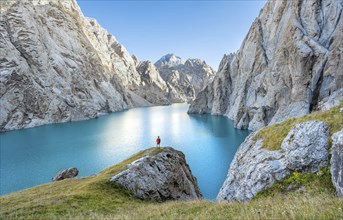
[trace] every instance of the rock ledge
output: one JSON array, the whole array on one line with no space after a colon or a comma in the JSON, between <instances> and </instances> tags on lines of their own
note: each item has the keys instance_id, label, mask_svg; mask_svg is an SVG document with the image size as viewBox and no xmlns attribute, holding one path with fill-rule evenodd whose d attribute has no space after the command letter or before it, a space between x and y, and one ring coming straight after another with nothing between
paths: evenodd
<instances>
[{"instance_id":1,"label":"rock ledge","mask_svg":"<svg viewBox=\"0 0 343 220\"><path fill-rule=\"evenodd\" d=\"M127 169L112 177L111 180L115 182L119 185L131 191L136 197L147 200L163 201L170 200L194 200L202 198L202 195L198 186L196 178L193 176L182 152L174 150L173 148L168 147L163 149L155 155L147 155L135 161L128 165Z\"/></svg>"}]
</instances>

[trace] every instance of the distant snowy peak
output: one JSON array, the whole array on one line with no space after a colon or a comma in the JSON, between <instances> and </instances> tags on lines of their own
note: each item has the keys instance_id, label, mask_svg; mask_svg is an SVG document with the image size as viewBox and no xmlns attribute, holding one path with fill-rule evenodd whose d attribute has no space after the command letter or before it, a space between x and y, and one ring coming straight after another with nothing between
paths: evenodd
<instances>
[{"instance_id":1,"label":"distant snowy peak","mask_svg":"<svg viewBox=\"0 0 343 220\"><path fill-rule=\"evenodd\" d=\"M155 64L155 65L157 68L166 67L174 67L179 65L184 64L184 61L179 57L174 54L170 53L171 54L168 54L159 59Z\"/></svg>"}]
</instances>

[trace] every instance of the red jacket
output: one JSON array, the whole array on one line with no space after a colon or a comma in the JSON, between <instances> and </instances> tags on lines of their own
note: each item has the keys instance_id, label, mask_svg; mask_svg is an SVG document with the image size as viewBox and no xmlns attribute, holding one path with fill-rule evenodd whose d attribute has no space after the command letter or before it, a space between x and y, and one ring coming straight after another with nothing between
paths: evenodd
<instances>
[{"instance_id":1,"label":"red jacket","mask_svg":"<svg viewBox=\"0 0 343 220\"><path fill-rule=\"evenodd\" d=\"M161 141L160 137L159 139L158 137L156 140L157 143L160 143Z\"/></svg>"}]
</instances>

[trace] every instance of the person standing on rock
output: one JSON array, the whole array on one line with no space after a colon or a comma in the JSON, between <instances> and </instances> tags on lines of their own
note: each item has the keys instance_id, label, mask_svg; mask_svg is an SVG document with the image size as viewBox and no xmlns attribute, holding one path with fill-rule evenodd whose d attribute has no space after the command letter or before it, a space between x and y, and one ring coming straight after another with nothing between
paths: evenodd
<instances>
[{"instance_id":1,"label":"person standing on rock","mask_svg":"<svg viewBox=\"0 0 343 220\"><path fill-rule=\"evenodd\" d=\"M160 146L161 140L159 136L158 136L156 140L157 146L161 147Z\"/></svg>"}]
</instances>

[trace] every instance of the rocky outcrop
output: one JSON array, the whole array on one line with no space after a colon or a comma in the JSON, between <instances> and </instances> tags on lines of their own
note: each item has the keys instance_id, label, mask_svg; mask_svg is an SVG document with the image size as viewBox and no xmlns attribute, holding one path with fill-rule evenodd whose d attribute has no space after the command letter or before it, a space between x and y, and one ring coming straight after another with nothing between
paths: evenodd
<instances>
[{"instance_id":1,"label":"rocky outcrop","mask_svg":"<svg viewBox=\"0 0 343 220\"><path fill-rule=\"evenodd\" d=\"M52 178L52 181L59 181L64 179L76 177L77 176L79 172L77 168L69 168L59 172L56 176Z\"/></svg>"},{"instance_id":2,"label":"rocky outcrop","mask_svg":"<svg viewBox=\"0 0 343 220\"><path fill-rule=\"evenodd\" d=\"M333 142L332 143L332 151L331 149L332 156L330 162L330 169L332 178L332 182L336 190L338 196L343 196L343 129L338 132L334 133L332 137Z\"/></svg>"},{"instance_id":3,"label":"rocky outcrop","mask_svg":"<svg viewBox=\"0 0 343 220\"><path fill-rule=\"evenodd\" d=\"M174 200L189 200L200 199L202 196L198 186L196 178L192 174L190 168L186 162L184 154L171 148L163 148L160 152L155 155L147 155L135 161L128 165L127 169L112 177L111 180L115 182L119 185L131 191L137 197L142 199L159 201Z\"/></svg>"},{"instance_id":4,"label":"rocky outcrop","mask_svg":"<svg viewBox=\"0 0 343 220\"><path fill-rule=\"evenodd\" d=\"M334 94L342 94L343 86L343 67L342 48L343 36L342 1L331 0L323 1L302 0L286 1L274 1L270 0L266 4L252 25L242 45L233 58L228 68L224 71L218 71L218 78L224 79L216 82L224 85L219 87L225 91L218 92L218 85L212 83L202 92L197 96L189 111L191 113L209 113L226 115L233 120L237 128L256 130L271 123L278 122L288 117L302 115L317 109L320 102ZM218 96L215 100L212 96Z\"/></svg>"},{"instance_id":5,"label":"rocky outcrop","mask_svg":"<svg viewBox=\"0 0 343 220\"><path fill-rule=\"evenodd\" d=\"M343 103L343 89L340 90L335 92L329 96L324 98L318 104L318 110L322 111L326 111L334 107L339 106L342 101Z\"/></svg>"},{"instance_id":6,"label":"rocky outcrop","mask_svg":"<svg viewBox=\"0 0 343 220\"><path fill-rule=\"evenodd\" d=\"M155 65L159 71L162 77L172 89L174 89L179 94L184 94L184 101L190 101L194 99L196 94L197 94L214 78L215 72L206 62L199 59L189 59L184 62L181 58L173 54L167 54L155 63Z\"/></svg>"},{"instance_id":7,"label":"rocky outcrop","mask_svg":"<svg viewBox=\"0 0 343 220\"><path fill-rule=\"evenodd\" d=\"M262 139L255 139L256 132L249 135L246 139L240 146L230 166L227 178L224 183L217 197L218 201L246 201L252 199L257 193L269 187L274 183L284 178L293 171L304 172L317 172L323 166L327 165L328 161L328 152L329 130L326 123L318 121L307 121L309 122L300 123L294 126L283 141L281 146L281 150L271 151L264 149L262 145Z\"/></svg>"},{"instance_id":8,"label":"rocky outcrop","mask_svg":"<svg viewBox=\"0 0 343 220\"><path fill-rule=\"evenodd\" d=\"M7 130L37 126L44 124L93 118L104 113L118 111L137 106L146 106L160 104L170 104L169 93L178 98L177 91L169 92L168 87L150 62L139 62L137 58L130 56L125 47L118 42L114 36L100 26L95 19L84 17L75 0L16 0L1 2L0 27L0 104L1 108L0 121L0 130Z\"/></svg>"},{"instance_id":9,"label":"rocky outcrop","mask_svg":"<svg viewBox=\"0 0 343 220\"><path fill-rule=\"evenodd\" d=\"M229 87L231 82L228 74L227 73L230 69L230 67L234 54L224 55L219 66L218 71L215 77L212 82L205 87L196 97L193 103L191 104L188 112L191 113L203 114L204 113L210 113L214 115L221 115L226 113L229 102L228 95Z\"/></svg>"},{"instance_id":10,"label":"rocky outcrop","mask_svg":"<svg viewBox=\"0 0 343 220\"><path fill-rule=\"evenodd\" d=\"M310 172L314 173L320 170L319 169L327 164L328 154L328 150L329 128L325 122L309 121L310 122L300 123L293 127L286 137L282 143L281 147L284 151L288 170L306 172Z\"/></svg>"}]
</instances>

